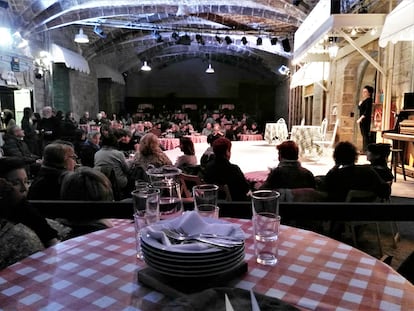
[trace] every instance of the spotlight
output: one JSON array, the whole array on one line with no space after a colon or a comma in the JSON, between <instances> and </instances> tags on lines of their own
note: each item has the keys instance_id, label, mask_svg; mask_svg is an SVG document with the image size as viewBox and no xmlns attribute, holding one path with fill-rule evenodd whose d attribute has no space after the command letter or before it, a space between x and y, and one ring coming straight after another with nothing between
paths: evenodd
<instances>
[{"instance_id":1,"label":"spotlight","mask_svg":"<svg viewBox=\"0 0 414 311\"><path fill-rule=\"evenodd\" d=\"M176 43L177 44L187 45L191 45L191 41L192 41L189 35L185 34L187 35L180 36Z\"/></svg>"},{"instance_id":2,"label":"spotlight","mask_svg":"<svg viewBox=\"0 0 414 311\"><path fill-rule=\"evenodd\" d=\"M154 31L153 35L154 39L157 39L155 40L159 43L163 42L163 40L159 32L158 31Z\"/></svg>"},{"instance_id":3,"label":"spotlight","mask_svg":"<svg viewBox=\"0 0 414 311\"><path fill-rule=\"evenodd\" d=\"M262 45L262 38L258 37L260 38L257 38L256 44L258 45L256 46Z\"/></svg>"},{"instance_id":4,"label":"spotlight","mask_svg":"<svg viewBox=\"0 0 414 311\"><path fill-rule=\"evenodd\" d=\"M195 38L196 38L197 43L204 45L205 44L204 40L200 34L196 34Z\"/></svg>"},{"instance_id":5,"label":"spotlight","mask_svg":"<svg viewBox=\"0 0 414 311\"><path fill-rule=\"evenodd\" d=\"M241 40L241 42L244 44L242 45L246 45L248 42L246 38L247 37L242 37Z\"/></svg>"},{"instance_id":6,"label":"spotlight","mask_svg":"<svg viewBox=\"0 0 414 311\"><path fill-rule=\"evenodd\" d=\"M224 39L228 45L232 43L233 43L233 42L229 36L226 36Z\"/></svg>"},{"instance_id":7,"label":"spotlight","mask_svg":"<svg viewBox=\"0 0 414 311\"><path fill-rule=\"evenodd\" d=\"M289 39L286 38L282 40L282 45L285 52L289 52L291 51L290 42L289 44Z\"/></svg>"},{"instance_id":8,"label":"spotlight","mask_svg":"<svg viewBox=\"0 0 414 311\"><path fill-rule=\"evenodd\" d=\"M290 74L290 70L287 66L283 65L281 65L278 70L278 72L282 75L286 75L286 76Z\"/></svg>"},{"instance_id":9,"label":"spotlight","mask_svg":"<svg viewBox=\"0 0 414 311\"><path fill-rule=\"evenodd\" d=\"M270 39L271 45L276 45L278 41L279 40L275 37Z\"/></svg>"},{"instance_id":10,"label":"spotlight","mask_svg":"<svg viewBox=\"0 0 414 311\"><path fill-rule=\"evenodd\" d=\"M220 45L222 42L224 40L217 35L215 37L216 40Z\"/></svg>"},{"instance_id":11,"label":"spotlight","mask_svg":"<svg viewBox=\"0 0 414 311\"><path fill-rule=\"evenodd\" d=\"M179 39L179 35L175 32L173 32L171 36L173 39L177 41Z\"/></svg>"},{"instance_id":12,"label":"spotlight","mask_svg":"<svg viewBox=\"0 0 414 311\"><path fill-rule=\"evenodd\" d=\"M94 29L94 33L100 37L100 38L105 39L107 36L104 32L102 28L100 26L96 25L95 25Z\"/></svg>"},{"instance_id":13,"label":"spotlight","mask_svg":"<svg viewBox=\"0 0 414 311\"><path fill-rule=\"evenodd\" d=\"M81 27L79 30L79 33L75 35L75 37L74 41L78 43L88 43L89 41L88 37L87 35L83 33L83 29Z\"/></svg>"}]
</instances>

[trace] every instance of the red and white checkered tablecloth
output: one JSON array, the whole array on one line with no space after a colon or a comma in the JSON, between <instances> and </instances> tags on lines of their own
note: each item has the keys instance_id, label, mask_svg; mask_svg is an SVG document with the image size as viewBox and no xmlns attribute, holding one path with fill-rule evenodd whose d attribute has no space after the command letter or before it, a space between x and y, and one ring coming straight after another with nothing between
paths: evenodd
<instances>
[{"instance_id":1,"label":"red and white checkered tablecloth","mask_svg":"<svg viewBox=\"0 0 414 311\"><path fill-rule=\"evenodd\" d=\"M193 143L207 143L207 136L205 135L187 135L183 137L187 137L191 139Z\"/></svg>"},{"instance_id":2,"label":"red and white checkered tablecloth","mask_svg":"<svg viewBox=\"0 0 414 311\"><path fill-rule=\"evenodd\" d=\"M260 134L241 134L240 137L240 141L259 141L263 140L263 136Z\"/></svg>"},{"instance_id":3,"label":"red and white checkered tablecloth","mask_svg":"<svg viewBox=\"0 0 414 311\"><path fill-rule=\"evenodd\" d=\"M146 265L136 259L134 228L129 219L123 224L118 223L116 227L99 231L64 242L37 253L22 261L0 271L0 310L159 310L169 299L160 293L140 285L137 280L137 271ZM229 286L253 290L266 295L276 297L305 310L414 310L414 286L384 263L352 247L315 233L286 226L281 227L279 254L279 262L273 267L259 265L255 261L251 225L250 220L227 219L232 222L240 225L246 234L246 260L248 264L248 273L230 282Z\"/></svg>"},{"instance_id":4,"label":"red and white checkered tablecloth","mask_svg":"<svg viewBox=\"0 0 414 311\"><path fill-rule=\"evenodd\" d=\"M177 138L159 138L159 141L162 147L166 150L170 150L175 148L179 146L180 144L180 140Z\"/></svg>"}]
</instances>

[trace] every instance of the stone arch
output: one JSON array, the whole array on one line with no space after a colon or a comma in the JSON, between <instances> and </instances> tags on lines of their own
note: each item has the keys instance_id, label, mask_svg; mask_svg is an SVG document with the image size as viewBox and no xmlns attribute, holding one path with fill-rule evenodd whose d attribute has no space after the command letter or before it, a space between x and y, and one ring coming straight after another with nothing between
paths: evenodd
<instances>
[{"instance_id":1,"label":"stone arch","mask_svg":"<svg viewBox=\"0 0 414 311\"><path fill-rule=\"evenodd\" d=\"M375 83L377 72L376 68L366 59L359 53L354 53L350 58L348 62L344 67L342 76L343 81L342 90L338 99L341 104L338 115L337 117L341 118L339 133L339 139L342 141L350 141L355 144L360 149L362 145L362 136L361 138L359 127L356 121L359 117L359 111L357 105L359 101L361 92L364 85L370 85L375 87ZM374 58L378 55L377 51L372 48L365 51Z\"/></svg>"}]
</instances>

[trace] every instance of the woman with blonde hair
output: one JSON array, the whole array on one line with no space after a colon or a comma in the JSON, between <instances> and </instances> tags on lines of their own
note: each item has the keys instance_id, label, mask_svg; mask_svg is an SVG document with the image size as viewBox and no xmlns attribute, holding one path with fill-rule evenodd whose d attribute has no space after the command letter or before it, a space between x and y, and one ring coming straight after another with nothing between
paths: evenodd
<instances>
[{"instance_id":1,"label":"woman with blonde hair","mask_svg":"<svg viewBox=\"0 0 414 311\"><path fill-rule=\"evenodd\" d=\"M172 163L168 156L164 154L162 150L157 136L151 133L147 133L141 138L139 146L138 152L135 153L134 165L137 165L141 167L146 171L151 164L156 167L160 167L166 165L172 165Z\"/></svg>"}]
</instances>

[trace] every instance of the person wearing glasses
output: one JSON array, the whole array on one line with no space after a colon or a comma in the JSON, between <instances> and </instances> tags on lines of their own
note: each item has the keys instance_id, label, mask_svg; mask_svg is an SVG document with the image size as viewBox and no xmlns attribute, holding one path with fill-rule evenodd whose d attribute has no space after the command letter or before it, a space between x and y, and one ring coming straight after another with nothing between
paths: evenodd
<instances>
[{"instance_id":1,"label":"person wearing glasses","mask_svg":"<svg viewBox=\"0 0 414 311\"><path fill-rule=\"evenodd\" d=\"M31 200L59 200L62 180L65 175L68 172L74 171L77 165L77 156L75 153L73 146L70 142L62 141L54 141L54 142L46 146L43 153L43 162L38 174L33 181L29 190L28 198Z\"/></svg>"}]
</instances>

